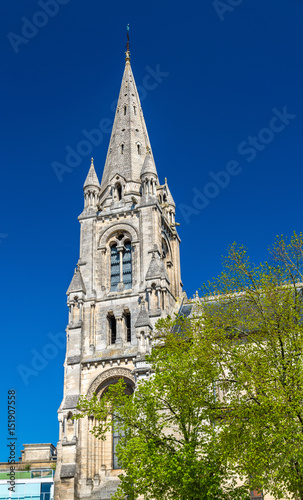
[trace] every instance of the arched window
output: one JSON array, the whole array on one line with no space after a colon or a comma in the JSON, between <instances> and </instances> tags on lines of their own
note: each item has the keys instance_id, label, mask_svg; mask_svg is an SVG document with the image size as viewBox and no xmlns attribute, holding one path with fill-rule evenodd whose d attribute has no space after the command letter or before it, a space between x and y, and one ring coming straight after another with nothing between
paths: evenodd
<instances>
[{"instance_id":1,"label":"arched window","mask_svg":"<svg viewBox=\"0 0 303 500\"><path fill-rule=\"evenodd\" d=\"M119 441L124 435L118 407L114 407L112 411L112 436L105 440L109 446L106 450L106 455L111 461L111 465L113 469L120 469L121 467L118 461L116 450ZM107 392L110 386L117 383L121 377L125 383L125 394L131 397L134 392L135 384L133 376L131 374L131 370L123 368L121 369L126 375L121 374L121 376L110 376L104 380L102 376L102 380L99 386L94 391L99 399L103 397ZM91 453L91 459L93 463L96 459L96 454L100 450L92 448ZM109 314L112 314L111 310ZM126 374L129 373L129 376Z\"/></svg>"},{"instance_id":2,"label":"arched window","mask_svg":"<svg viewBox=\"0 0 303 500\"><path fill-rule=\"evenodd\" d=\"M134 106L134 113L136 116L136 106Z\"/></svg>"},{"instance_id":3,"label":"arched window","mask_svg":"<svg viewBox=\"0 0 303 500\"><path fill-rule=\"evenodd\" d=\"M127 241L124 245L124 249L122 261L123 263L123 278L122 280L126 289L128 289L132 288L132 264L131 247L131 243Z\"/></svg>"},{"instance_id":4,"label":"arched window","mask_svg":"<svg viewBox=\"0 0 303 500\"><path fill-rule=\"evenodd\" d=\"M124 315L125 331L125 337L127 342L131 342L131 316L129 311L126 312L125 311L123 317Z\"/></svg>"},{"instance_id":5,"label":"arched window","mask_svg":"<svg viewBox=\"0 0 303 500\"><path fill-rule=\"evenodd\" d=\"M113 469L121 469L121 467L118 461L117 452L117 446L121 438L122 438L126 435L121 427L121 422L119 416L119 412L114 410L113 414L112 419L112 425L113 431L112 436L113 442L112 440L113 458ZM125 394L130 395L134 394L133 393L133 388L129 385L127 383L125 390Z\"/></svg>"},{"instance_id":6,"label":"arched window","mask_svg":"<svg viewBox=\"0 0 303 500\"><path fill-rule=\"evenodd\" d=\"M115 344L116 342L116 319L114 315L113 314L109 314L108 317L109 336L110 345L111 344Z\"/></svg>"},{"instance_id":7,"label":"arched window","mask_svg":"<svg viewBox=\"0 0 303 500\"><path fill-rule=\"evenodd\" d=\"M124 115L126 115L127 110L127 106L124 106Z\"/></svg>"},{"instance_id":8,"label":"arched window","mask_svg":"<svg viewBox=\"0 0 303 500\"><path fill-rule=\"evenodd\" d=\"M125 153L124 152L124 144L121 144L121 154Z\"/></svg>"},{"instance_id":9,"label":"arched window","mask_svg":"<svg viewBox=\"0 0 303 500\"><path fill-rule=\"evenodd\" d=\"M111 246L111 290L113 291L117 291L117 287L120 280L120 261L119 254L117 248L117 244L115 244Z\"/></svg>"},{"instance_id":10,"label":"arched window","mask_svg":"<svg viewBox=\"0 0 303 500\"><path fill-rule=\"evenodd\" d=\"M168 247L166 242L162 237L162 258L165 259L168 253Z\"/></svg>"},{"instance_id":11,"label":"arched window","mask_svg":"<svg viewBox=\"0 0 303 500\"><path fill-rule=\"evenodd\" d=\"M112 437L113 441L112 445L113 447L113 469L119 469L121 468L118 461L117 453L116 449L118 444L121 437L124 437L124 433L119 427L119 419L118 414L119 413L115 412L112 417L113 421L112 423L113 431Z\"/></svg>"},{"instance_id":12,"label":"arched window","mask_svg":"<svg viewBox=\"0 0 303 500\"><path fill-rule=\"evenodd\" d=\"M141 153L140 148L140 144L137 144L137 151L140 156Z\"/></svg>"}]
</instances>

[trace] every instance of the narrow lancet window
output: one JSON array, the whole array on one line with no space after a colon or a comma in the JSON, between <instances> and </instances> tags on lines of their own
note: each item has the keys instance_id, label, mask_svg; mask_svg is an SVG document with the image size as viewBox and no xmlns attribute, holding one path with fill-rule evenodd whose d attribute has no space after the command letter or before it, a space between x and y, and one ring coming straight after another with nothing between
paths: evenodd
<instances>
[{"instance_id":1,"label":"narrow lancet window","mask_svg":"<svg viewBox=\"0 0 303 500\"><path fill-rule=\"evenodd\" d=\"M131 342L131 316L129 312L125 312L124 315L125 326L126 334L126 340L127 342Z\"/></svg>"},{"instance_id":2,"label":"narrow lancet window","mask_svg":"<svg viewBox=\"0 0 303 500\"><path fill-rule=\"evenodd\" d=\"M111 291L117 291L117 287L120 280L120 261L116 243L111 248Z\"/></svg>"},{"instance_id":3,"label":"narrow lancet window","mask_svg":"<svg viewBox=\"0 0 303 500\"><path fill-rule=\"evenodd\" d=\"M122 198L122 188L120 183L119 182L116 186L117 194L117 199L120 201Z\"/></svg>"},{"instance_id":4,"label":"narrow lancet window","mask_svg":"<svg viewBox=\"0 0 303 500\"><path fill-rule=\"evenodd\" d=\"M127 110L127 106L124 106L124 115L126 115Z\"/></svg>"},{"instance_id":5,"label":"narrow lancet window","mask_svg":"<svg viewBox=\"0 0 303 500\"><path fill-rule=\"evenodd\" d=\"M125 153L124 152L124 144L121 144L121 154Z\"/></svg>"},{"instance_id":6,"label":"narrow lancet window","mask_svg":"<svg viewBox=\"0 0 303 500\"><path fill-rule=\"evenodd\" d=\"M132 261L131 248L131 244L130 242L126 242L124 246L125 248L124 252L123 253L123 277L124 289L128 289L132 288Z\"/></svg>"},{"instance_id":7,"label":"narrow lancet window","mask_svg":"<svg viewBox=\"0 0 303 500\"><path fill-rule=\"evenodd\" d=\"M110 315L108 316L109 328L109 332L110 344L115 344L116 342L116 319L114 315Z\"/></svg>"}]
</instances>

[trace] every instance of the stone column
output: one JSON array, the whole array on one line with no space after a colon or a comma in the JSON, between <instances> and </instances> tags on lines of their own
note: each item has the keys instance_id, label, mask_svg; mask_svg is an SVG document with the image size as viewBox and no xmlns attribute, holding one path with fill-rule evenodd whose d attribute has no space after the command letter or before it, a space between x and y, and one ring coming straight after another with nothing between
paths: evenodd
<instances>
[{"instance_id":1,"label":"stone column","mask_svg":"<svg viewBox=\"0 0 303 500\"><path fill-rule=\"evenodd\" d=\"M67 441L66 434L67 420L65 415L63 418L63 441Z\"/></svg>"},{"instance_id":2,"label":"stone column","mask_svg":"<svg viewBox=\"0 0 303 500\"><path fill-rule=\"evenodd\" d=\"M146 288L147 297L148 307L148 311L152 310L151 309L151 290L152 292L151 288Z\"/></svg>"},{"instance_id":3,"label":"stone column","mask_svg":"<svg viewBox=\"0 0 303 500\"><path fill-rule=\"evenodd\" d=\"M71 305L71 320L70 324L72 325L73 324L74 316L74 309L75 305L73 302Z\"/></svg>"},{"instance_id":4,"label":"stone column","mask_svg":"<svg viewBox=\"0 0 303 500\"><path fill-rule=\"evenodd\" d=\"M91 351L94 349L95 345L95 304L91 304L90 313L90 335L89 346Z\"/></svg>"},{"instance_id":5,"label":"stone column","mask_svg":"<svg viewBox=\"0 0 303 500\"><path fill-rule=\"evenodd\" d=\"M160 297L161 289L159 285L157 288L156 286L157 298L157 308L160 309L161 307Z\"/></svg>"},{"instance_id":6,"label":"stone column","mask_svg":"<svg viewBox=\"0 0 303 500\"><path fill-rule=\"evenodd\" d=\"M59 420L59 438L58 442L61 442L62 432L62 422L63 421Z\"/></svg>"},{"instance_id":7,"label":"stone column","mask_svg":"<svg viewBox=\"0 0 303 500\"><path fill-rule=\"evenodd\" d=\"M123 316L116 316L116 344L117 346L121 346L123 343Z\"/></svg>"},{"instance_id":8,"label":"stone column","mask_svg":"<svg viewBox=\"0 0 303 500\"><path fill-rule=\"evenodd\" d=\"M82 316L83 312L83 301L81 301L83 300L79 301L79 322L82 322L83 318Z\"/></svg>"}]
</instances>

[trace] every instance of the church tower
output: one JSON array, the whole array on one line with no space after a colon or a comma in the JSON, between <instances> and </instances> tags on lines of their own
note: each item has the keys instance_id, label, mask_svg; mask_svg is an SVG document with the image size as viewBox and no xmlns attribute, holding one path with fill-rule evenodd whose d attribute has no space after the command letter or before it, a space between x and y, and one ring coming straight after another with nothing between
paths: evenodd
<instances>
[{"instance_id":1,"label":"church tower","mask_svg":"<svg viewBox=\"0 0 303 500\"><path fill-rule=\"evenodd\" d=\"M102 179L100 183L92 160L84 186L84 209L79 218L81 228L80 245L80 257L67 293L67 303L69 310L66 355L64 366L64 397L58 412L59 426L58 459L55 480L55 500L89 499L96 498L109 499L117 487L120 470L116 460L115 447L118 436L108 434L106 441L97 440L90 432L95 423L92 417L78 420L72 420L80 394L91 397L95 391L100 398L108 385L120 378L124 379L131 392L135 389L136 380L149 376L149 368L145 361L145 354L151 351L151 335L157 320L179 310L182 296L179 249L180 239L176 230L175 217L175 204L165 179L165 184L160 184L144 118L130 62L130 53L128 44L124 72L115 117Z\"/></svg>"}]
</instances>

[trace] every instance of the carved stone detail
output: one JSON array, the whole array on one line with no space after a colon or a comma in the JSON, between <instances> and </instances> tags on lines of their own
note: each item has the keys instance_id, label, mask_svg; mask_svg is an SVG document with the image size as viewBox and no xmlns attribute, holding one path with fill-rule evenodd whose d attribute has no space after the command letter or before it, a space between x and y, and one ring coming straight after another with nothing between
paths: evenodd
<instances>
[{"instance_id":1,"label":"carved stone detail","mask_svg":"<svg viewBox=\"0 0 303 500\"><path fill-rule=\"evenodd\" d=\"M94 379L89 388L87 392L87 398L90 399L92 398L94 392L97 392L98 388L106 381L116 378L126 378L130 380L134 386L135 382L135 379L130 369L120 367L116 368L109 369L100 374Z\"/></svg>"}]
</instances>

